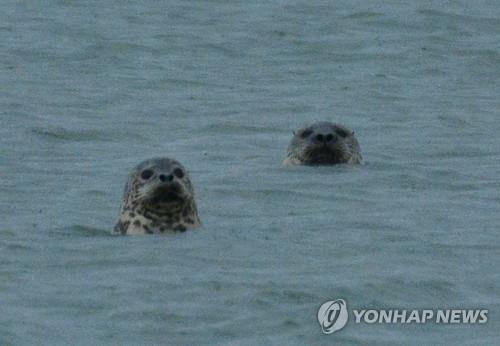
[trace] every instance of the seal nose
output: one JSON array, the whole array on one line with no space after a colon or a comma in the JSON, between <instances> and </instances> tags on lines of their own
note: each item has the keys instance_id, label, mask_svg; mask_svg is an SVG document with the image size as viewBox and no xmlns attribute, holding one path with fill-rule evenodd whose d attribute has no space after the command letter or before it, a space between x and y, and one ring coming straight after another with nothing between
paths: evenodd
<instances>
[{"instance_id":1,"label":"seal nose","mask_svg":"<svg viewBox=\"0 0 500 346\"><path fill-rule=\"evenodd\" d=\"M166 182L166 181L170 182L173 181L173 175L167 175L161 174L160 173L159 178L161 182Z\"/></svg>"},{"instance_id":2,"label":"seal nose","mask_svg":"<svg viewBox=\"0 0 500 346\"><path fill-rule=\"evenodd\" d=\"M316 137L315 137L318 142L323 143L335 142L336 138L332 133L329 133L325 135L323 134L317 134Z\"/></svg>"}]
</instances>

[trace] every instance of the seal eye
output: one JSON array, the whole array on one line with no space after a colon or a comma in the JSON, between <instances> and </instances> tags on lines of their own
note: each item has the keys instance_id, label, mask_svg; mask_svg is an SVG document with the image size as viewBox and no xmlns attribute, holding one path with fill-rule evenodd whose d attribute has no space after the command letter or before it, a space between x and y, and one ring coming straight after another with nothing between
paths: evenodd
<instances>
[{"instance_id":1,"label":"seal eye","mask_svg":"<svg viewBox=\"0 0 500 346\"><path fill-rule=\"evenodd\" d=\"M300 136L303 140L304 139L311 135L313 132L312 130L308 129L304 130L300 135Z\"/></svg>"},{"instance_id":2,"label":"seal eye","mask_svg":"<svg viewBox=\"0 0 500 346\"><path fill-rule=\"evenodd\" d=\"M348 132L342 129L336 129L336 133L341 137L345 138L349 135Z\"/></svg>"},{"instance_id":3,"label":"seal eye","mask_svg":"<svg viewBox=\"0 0 500 346\"><path fill-rule=\"evenodd\" d=\"M180 179L182 179L184 177L184 173L181 168L176 168L175 170L174 168L173 174Z\"/></svg>"},{"instance_id":4,"label":"seal eye","mask_svg":"<svg viewBox=\"0 0 500 346\"><path fill-rule=\"evenodd\" d=\"M143 180L147 180L151 178L153 174L153 171L148 169L144 170L141 174L141 177Z\"/></svg>"}]
</instances>

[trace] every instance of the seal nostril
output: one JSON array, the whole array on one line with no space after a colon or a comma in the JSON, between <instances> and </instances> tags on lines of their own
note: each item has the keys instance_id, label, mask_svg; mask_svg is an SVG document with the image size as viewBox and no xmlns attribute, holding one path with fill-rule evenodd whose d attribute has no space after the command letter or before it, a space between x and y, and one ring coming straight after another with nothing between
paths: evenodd
<instances>
[{"instance_id":1,"label":"seal nostril","mask_svg":"<svg viewBox=\"0 0 500 346\"><path fill-rule=\"evenodd\" d=\"M173 175L169 175L161 174L159 176L159 180L162 182L167 182L165 181L171 182L173 179Z\"/></svg>"},{"instance_id":2,"label":"seal nostril","mask_svg":"<svg viewBox=\"0 0 500 346\"><path fill-rule=\"evenodd\" d=\"M332 134L328 134L326 137L326 141L328 142L332 141L333 137L333 135Z\"/></svg>"},{"instance_id":3,"label":"seal nostril","mask_svg":"<svg viewBox=\"0 0 500 346\"><path fill-rule=\"evenodd\" d=\"M316 137L317 140L321 142L323 142L324 138L325 137L321 134L318 134Z\"/></svg>"}]
</instances>

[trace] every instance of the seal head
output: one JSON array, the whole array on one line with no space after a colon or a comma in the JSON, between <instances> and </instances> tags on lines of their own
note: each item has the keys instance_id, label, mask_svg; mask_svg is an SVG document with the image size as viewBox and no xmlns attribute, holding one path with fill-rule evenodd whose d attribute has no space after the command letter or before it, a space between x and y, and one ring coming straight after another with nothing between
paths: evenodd
<instances>
[{"instance_id":1,"label":"seal head","mask_svg":"<svg viewBox=\"0 0 500 346\"><path fill-rule=\"evenodd\" d=\"M285 165L330 165L346 163L350 164L361 163L362 159L358 142L352 130L342 125L329 122L317 122L296 131L288 147L287 156L284 162Z\"/></svg>"},{"instance_id":2,"label":"seal head","mask_svg":"<svg viewBox=\"0 0 500 346\"><path fill-rule=\"evenodd\" d=\"M142 162L131 171L125 187L120 216L118 221L113 230L113 234L135 234L162 233L166 231L185 231L186 229L199 227L200 223L194 197L194 191L186 169L177 161L169 158L154 158Z\"/></svg>"}]
</instances>

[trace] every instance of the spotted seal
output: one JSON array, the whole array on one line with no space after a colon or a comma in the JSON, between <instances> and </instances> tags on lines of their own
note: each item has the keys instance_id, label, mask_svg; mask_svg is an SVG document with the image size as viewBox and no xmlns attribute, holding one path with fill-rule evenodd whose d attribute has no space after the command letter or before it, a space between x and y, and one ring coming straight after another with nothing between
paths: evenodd
<instances>
[{"instance_id":1,"label":"spotted seal","mask_svg":"<svg viewBox=\"0 0 500 346\"><path fill-rule=\"evenodd\" d=\"M287 156L284 162L285 165L329 165L345 163L353 164L362 162L362 158L359 145L353 131L342 125L330 122L316 122L295 132L287 150Z\"/></svg>"},{"instance_id":2,"label":"spotted seal","mask_svg":"<svg viewBox=\"0 0 500 346\"><path fill-rule=\"evenodd\" d=\"M119 219L113 230L112 234L138 234L161 233L168 231L183 231L187 229L199 227L200 223L194 197L194 191L190 179L186 170L178 161L167 158L154 158L142 162L130 172L125 188Z\"/></svg>"}]
</instances>

